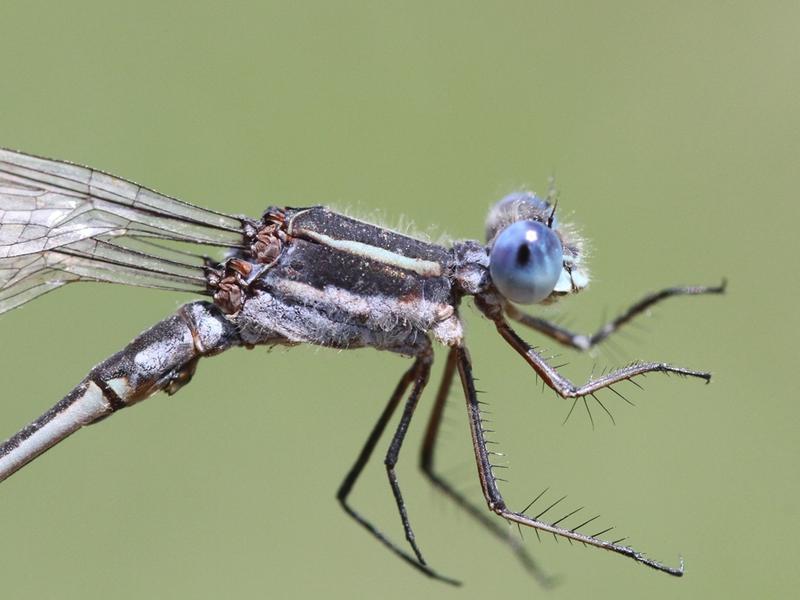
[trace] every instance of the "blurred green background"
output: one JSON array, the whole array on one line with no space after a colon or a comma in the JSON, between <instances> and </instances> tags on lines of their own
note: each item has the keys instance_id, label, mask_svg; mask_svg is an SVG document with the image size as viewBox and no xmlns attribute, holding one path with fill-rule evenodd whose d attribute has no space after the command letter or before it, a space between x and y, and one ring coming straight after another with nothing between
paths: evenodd
<instances>
[{"instance_id":1,"label":"blurred green background","mask_svg":"<svg viewBox=\"0 0 800 600\"><path fill-rule=\"evenodd\" d=\"M333 494L408 361L375 351L341 352L317 349L235 351L203 363L192 385L173 398L160 396L71 438L0 487L0 595L5 598L336 597L427 598L788 597L800 584L796 566L798 525L797 354L797 190L800 153L800 7L795 3L587 3L345 2L341 3L47 2L4 0L0 6L0 145L92 165L210 208L256 216L267 204L329 204L392 225L412 221L418 230L460 238L480 237L487 207L497 198L524 185L543 191L554 174L561 193L562 220L570 213L592 242L593 284L587 292L544 312L586 331L648 290L671 284L731 282L728 296L672 300L594 357L569 355L566 373L580 382L596 370L636 358L665 360L715 372L712 385L654 376L624 389L636 409L606 393L616 426L595 406L594 431L584 410L562 425L569 405L538 389L533 374L468 305L464 311L476 373L494 412L496 437L509 462L506 500L518 509L546 486L619 530L635 547L669 563L686 558L686 576L679 581L604 552L526 535L526 544L545 570L562 581L552 592L540 589L505 549L423 481L416 468L417 447L434 393L428 391L404 449L399 472L420 545L433 567L466 583L459 590L426 579L389 554L340 511ZM188 299L166 293L87 284L64 289L0 318L1 436L10 435L56 401L95 364ZM441 458L442 469L480 503L462 398L453 394ZM403 538L381 463L386 442L353 496L357 506L397 540Z\"/></svg>"}]
</instances>

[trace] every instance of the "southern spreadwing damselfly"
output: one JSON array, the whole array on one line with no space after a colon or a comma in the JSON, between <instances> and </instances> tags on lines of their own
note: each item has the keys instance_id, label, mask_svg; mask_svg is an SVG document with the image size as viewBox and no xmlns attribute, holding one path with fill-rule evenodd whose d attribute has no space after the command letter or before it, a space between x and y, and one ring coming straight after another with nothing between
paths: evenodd
<instances>
[{"instance_id":1,"label":"southern spreadwing damselfly","mask_svg":"<svg viewBox=\"0 0 800 600\"><path fill-rule=\"evenodd\" d=\"M519 541L506 535L491 513L510 523L623 555L660 571L679 576L684 568L665 565L620 542L603 538L607 530L587 534L595 518L569 523L576 510L556 520L546 520L538 498L522 511L509 508L501 494L477 394L459 312L462 300L468 296L504 339L557 395L575 403L606 389L624 398L614 386L651 372L668 373L709 381L709 373L658 362L637 362L577 384L564 377L543 354L517 334L508 321L517 322L580 352L590 350L654 304L672 296L722 293L725 286L670 287L643 298L592 335L579 334L520 310L519 305L546 304L584 289L589 283L582 238L558 218L553 194L514 193L499 201L488 214L485 243L468 240L439 245L358 220L322 207L269 206L260 218L235 216L191 205L97 170L8 150L0 150L0 314L64 284L79 281L119 283L208 296L210 300L190 302L134 339L128 346L90 370L86 378L50 409L0 445L0 481L82 427L93 424L162 390L172 395L191 380L200 359L237 347L309 344L341 349L371 347L412 358L336 495L346 512L392 552L428 576L454 583L430 567L418 548L395 469L406 432L429 378L436 343L446 348L444 372L426 429L420 459L421 470L431 482L509 546L530 573L546 580ZM434 458L444 403L456 376L463 389L479 481L489 511L479 511L436 469ZM406 538L404 545L390 539L352 507L348 497L395 411L403 404L384 462Z\"/></svg>"}]
</instances>

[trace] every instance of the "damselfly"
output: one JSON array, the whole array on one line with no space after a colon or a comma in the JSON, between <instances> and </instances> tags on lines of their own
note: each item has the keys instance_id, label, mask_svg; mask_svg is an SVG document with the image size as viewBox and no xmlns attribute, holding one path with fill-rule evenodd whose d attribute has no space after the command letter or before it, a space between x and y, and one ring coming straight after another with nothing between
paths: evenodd
<instances>
[{"instance_id":1,"label":"damselfly","mask_svg":"<svg viewBox=\"0 0 800 600\"><path fill-rule=\"evenodd\" d=\"M516 304L548 303L585 288L589 281L581 239L556 216L556 202L524 191L510 195L493 206L486 223L486 244L463 240L444 247L341 215L319 205L305 208L269 207L259 219L229 215L188 204L94 169L0 149L0 314L62 285L76 281L110 282L207 295L212 300L191 302L132 341L127 347L90 370L86 378L49 410L0 445L0 481L82 427L97 422L162 390L172 395L191 380L200 359L238 346L311 344L342 349L370 347L412 357L413 363L401 378L336 496L347 513L384 545L424 574L452 582L429 567L417 545L395 470L402 443L430 373L435 341L448 348L444 372L426 432L421 455L421 471L439 488L509 545L530 572L540 575L523 548L474 507L434 469L434 456L444 404L456 372L463 388L480 485L489 510L509 522L615 552L674 576L684 570L657 562L621 543L583 532L593 518L572 528L558 521L547 521L507 507L498 487L459 315L460 301L468 295L505 340L560 397L577 401L646 373L673 373L709 381L710 374L657 362L638 362L577 385L566 378L508 325L510 318L576 350L589 350L653 304L671 296L721 293L725 287L672 287L647 296L592 335L582 335L521 311ZM390 540L350 506L349 495L395 410L406 398L384 462L410 550ZM214 251L225 253L223 258L209 258Z\"/></svg>"}]
</instances>

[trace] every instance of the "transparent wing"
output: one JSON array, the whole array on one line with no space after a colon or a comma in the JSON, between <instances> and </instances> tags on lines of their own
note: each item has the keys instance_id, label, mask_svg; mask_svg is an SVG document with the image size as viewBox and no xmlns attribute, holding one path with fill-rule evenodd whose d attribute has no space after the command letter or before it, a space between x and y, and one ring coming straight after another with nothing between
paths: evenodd
<instances>
[{"instance_id":1,"label":"transparent wing","mask_svg":"<svg viewBox=\"0 0 800 600\"><path fill-rule=\"evenodd\" d=\"M204 269L205 255L216 249L239 248L243 242L243 219L200 208L160 194L125 180L85 167L0 149L0 314L71 281L102 281L182 291L206 292Z\"/></svg>"}]
</instances>

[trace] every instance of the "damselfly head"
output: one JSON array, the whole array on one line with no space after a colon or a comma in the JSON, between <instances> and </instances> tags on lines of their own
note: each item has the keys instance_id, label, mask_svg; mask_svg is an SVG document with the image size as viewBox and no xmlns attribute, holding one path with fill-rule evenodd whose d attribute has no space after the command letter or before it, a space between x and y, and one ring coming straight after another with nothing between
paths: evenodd
<instances>
[{"instance_id":1,"label":"damselfly head","mask_svg":"<svg viewBox=\"0 0 800 600\"><path fill-rule=\"evenodd\" d=\"M527 304L551 302L563 295L578 292L588 285L589 279L588 272L582 261L584 257L583 243L570 226L561 223L556 215L556 205L532 192L523 191L510 194L495 204L490 211L486 223L486 234L490 252L489 269L493 284L506 299L516 303Z\"/></svg>"}]
</instances>

